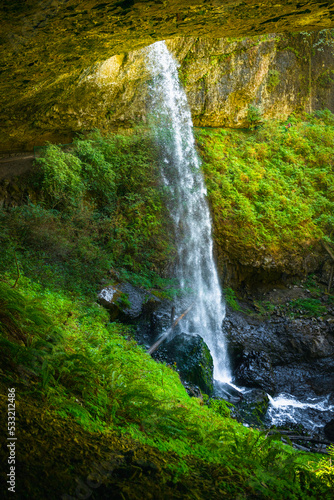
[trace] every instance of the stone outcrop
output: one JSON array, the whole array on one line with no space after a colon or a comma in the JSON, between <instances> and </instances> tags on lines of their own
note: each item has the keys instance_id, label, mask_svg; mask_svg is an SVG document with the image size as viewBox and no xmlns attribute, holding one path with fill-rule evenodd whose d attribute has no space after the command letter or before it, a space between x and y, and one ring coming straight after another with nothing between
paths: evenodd
<instances>
[{"instance_id":1,"label":"stone outcrop","mask_svg":"<svg viewBox=\"0 0 334 500\"><path fill-rule=\"evenodd\" d=\"M241 37L276 32L319 30L334 27L334 2L321 2L317 0L297 1L283 1L279 4L275 1L261 2L254 0L221 2L210 0L204 3L193 0L153 1L114 1L100 2L93 0L84 3L77 0L42 0L38 2L21 2L16 0L2 2L0 13L2 32L0 44L0 56L2 75L0 87L2 132L0 137L3 151L32 146L50 140L63 143L65 132L59 123L51 120L52 111L65 102L71 101L75 89L89 71L94 71L94 65L116 54L124 54L162 39L170 39L179 36ZM41 127L40 118L50 116L48 127Z\"/></svg>"},{"instance_id":2,"label":"stone outcrop","mask_svg":"<svg viewBox=\"0 0 334 500\"><path fill-rule=\"evenodd\" d=\"M209 349L202 338L198 335L191 335L181 332L169 342L165 342L153 356L157 360L165 362L169 364L175 364L182 380L190 394L193 394L197 387L206 394L211 395L213 391L213 361Z\"/></svg>"},{"instance_id":3,"label":"stone outcrop","mask_svg":"<svg viewBox=\"0 0 334 500\"><path fill-rule=\"evenodd\" d=\"M112 321L118 319L125 322L131 323L143 318L147 319L150 315L161 303L159 299L150 293L142 289L135 287L128 283L120 283L120 284L103 288L98 295L98 302L108 310Z\"/></svg>"},{"instance_id":4,"label":"stone outcrop","mask_svg":"<svg viewBox=\"0 0 334 500\"><path fill-rule=\"evenodd\" d=\"M323 35L273 35L238 40L199 38L182 38L167 41L168 48L180 62L180 77L184 83L195 126L207 126L248 127L247 112L250 104L259 108L263 118L286 117L293 111L310 110L326 107L334 111L334 55L331 45L320 44L318 48L313 47ZM40 116L35 125L45 132L51 125L68 134L97 127L103 129L129 127L147 121L150 106L149 85L152 76L147 67L147 50L143 49L124 54L116 55L104 62L86 71L70 96L65 96L63 101L49 108L45 114Z\"/></svg>"}]
</instances>

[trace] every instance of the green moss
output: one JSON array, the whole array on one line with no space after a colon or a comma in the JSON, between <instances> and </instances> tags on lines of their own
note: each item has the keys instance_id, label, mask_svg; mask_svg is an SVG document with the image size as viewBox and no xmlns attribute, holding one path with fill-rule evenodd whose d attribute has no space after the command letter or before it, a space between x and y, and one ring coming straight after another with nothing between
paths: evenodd
<instances>
[{"instance_id":1,"label":"green moss","mask_svg":"<svg viewBox=\"0 0 334 500\"><path fill-rule=\"evenodd\" d=\"M330 112L298 119L291 116L289 122L269 121L253 132L221 130L199 130L197 134L199 147L204 160L203 167L207 183L215 227L215 235L218 245L233 245L237 249L263 249L277 257L284 251L294 254L296 250L325 238L332 238L334 226L334 201L333 152L334 133L333 116ZM289 129L287 123L293 124Z\"/></svg>"},{"instance_id":2,"label":"green moss","mask_svg":"<svg viewBox=\"0 0 334 500\"><path fill-rule=\"evenodd\" d=\"M167 283L163 276L166 265L172 260L173 246L171 224L164 210L164 194L160 187L154 144L147 132L138 132L127 136L111 135L106 138L95 132L85 139L77 139L69 149L51 145L39 150L35 173L22 185L23 193L28 192L35 203L0 210L0 219L3 227L9 228L0 233L0 239L4 254L0 267L3 272L15 267L12 248L19 247L18 254L23 270L28 276L37 278L44 284L67 289L73 292L88 294L95 293L109 270L117 266L119 277L148 288L156 287L165 292Z\"/></svg>"},{"instance_id":3,"label":"green moss","mask_svg":"<svg viewBox=\"0 0 334 500\"><path fill-rule=\"evenodd\" d=\"M277 70L269 70L268 75L267 82L267 86L268 92L272 92L277 86L280 82L280 72Z\"/></svg>"},{"instance_id":4,"label":"green moss","mask_svg":"<svg viewBox=\"0 0 334 500\"><path fill-rule=\"evenodd\" d=\"M293 317L318 317L327 313L327 309L321 302L321 300L314 298L309 298L305 299L298 299L289 301L286 308L289 315Z\"/></svg>"},{"instance_id":5,"label":"green moss","mask_svg":"<svg viewBox=\"0 0 334 500\"><path fill-rule=\"evenodd\" d=\"M332 84L333 86L334 80L334 70L327 70L321 74L317 79L317 85L318 85L323 88L330 88Z\"/></svg>"}]
</instances>

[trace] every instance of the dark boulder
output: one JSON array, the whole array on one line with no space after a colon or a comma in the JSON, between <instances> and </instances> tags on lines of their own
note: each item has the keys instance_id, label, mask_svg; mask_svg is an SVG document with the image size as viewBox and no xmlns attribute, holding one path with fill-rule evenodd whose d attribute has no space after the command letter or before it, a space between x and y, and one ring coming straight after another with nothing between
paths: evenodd
<instances>
[{"instance_id":1,"label":"dark boulder","mask_svg":"<svg viewBox=\"0 0 334 500\"><path fill-rule=\"evenodd\" d=\"M333 322L313 318L295 319L284 317L274 317L264 321L229 309L224 323L224 327L236 383L248 387L255 387L260 388L272 395L277 395L282 392L289 393L304 400L309 397L314 397L330 395L334 384L334 347Z\"/></svg>"},{"instance_id":2,"label":"dark boulder","mask_svg":"<svg viewBox=\"0 0 334 500\"><path fill-rule=\"evenodd\" d=\"M181 379L184 383L193 386L197 386L206 394L211 395L213 391L213 361L209 349L203 339L198 335L192 335L181 333L174 337L171 341L161 346L157 352L153 356L156 360L164 361L170 364L175 363Z\"/></svg>"},{"instance_id":3,"label":"dark boulder","mask_svg":"<svg viewBox=\"0 0 334 500\"><path fill-rule=\"evenodd\" d=\"M334 442L334 419L331 419L324 427L324 431L325 435L329 440Z\"/></svg>"},{"instance_id":4,"label":"dark boulder","mask_svg":"<svg viewBox=\"0 0 334 500\"><path fill-rule=\"evenodd\" d=\"M252 389L242 394L243 398L236 404L234 409L231 414L236 417L240 421L248 423L250 425L261 425L264 418L267 412L269 405L269 400L268 396L266 392L260 389Z\"/></svg>"}]
</instances>

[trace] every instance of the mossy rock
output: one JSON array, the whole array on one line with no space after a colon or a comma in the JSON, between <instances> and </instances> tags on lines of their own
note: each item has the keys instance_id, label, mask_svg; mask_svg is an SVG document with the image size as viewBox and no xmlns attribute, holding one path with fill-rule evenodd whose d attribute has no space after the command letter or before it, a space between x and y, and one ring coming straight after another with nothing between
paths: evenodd
<instances>
[{"instance_id":1,"label":"mossy rock","mask_svg":"<svg viewBox=\"0 0 334 500\"><path fill-rule=\"evenodd\" d=\"M180 375L182 381L192 385L198 386L200 390L209 395L213 394L213 362L210 350L200 335L192 335L181 333L164 346L157 357L171 364L175 364Z\"/></svg>"}]
</instances>

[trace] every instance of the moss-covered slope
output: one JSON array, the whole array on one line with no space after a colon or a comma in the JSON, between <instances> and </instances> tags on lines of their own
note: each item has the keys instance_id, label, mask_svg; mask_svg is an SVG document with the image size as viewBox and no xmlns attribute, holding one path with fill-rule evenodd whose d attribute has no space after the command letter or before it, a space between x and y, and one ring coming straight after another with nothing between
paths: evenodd
<instances>
[{"instance_id":1,"label":"moss-covered slope","mask_svg":"<svg viewBox=\"0 0 334 500\"><path fill-rule=\"evenodd\" d=\"M198 131L198 143L204 162L203 166L213 215L214 235L217 245L221 269L235 286L246 285L255 286L259 283L278 281L295 275L302 276L319 269L326 261L333 262L330 254L333 243L333 167L334 123L333 116L328 110L305 116L303 120L292 116L285 122L271 121L256 125L256 130L235 131L202 129Z\"/></svg>"}]
</instances>

